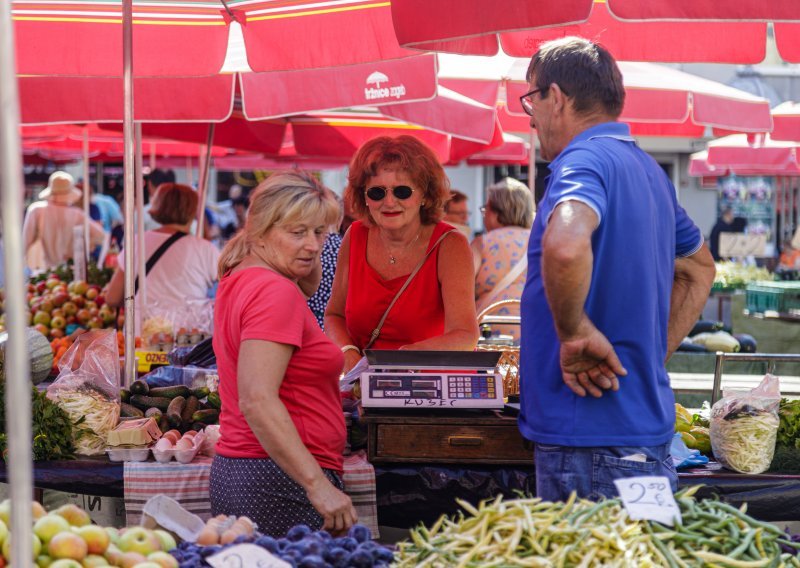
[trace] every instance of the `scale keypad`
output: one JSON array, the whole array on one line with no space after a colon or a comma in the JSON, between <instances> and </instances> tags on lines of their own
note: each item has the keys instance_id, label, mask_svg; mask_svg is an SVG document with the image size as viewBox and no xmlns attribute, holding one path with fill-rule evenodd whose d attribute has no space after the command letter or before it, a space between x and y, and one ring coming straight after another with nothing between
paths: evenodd
<instances>
[{"instance_id":1,"label":"scale keypad","mask_svg":"<svg viewBox=\"0 0 800 568\"><path fill-rule=\"evenodd\" d=\"M490 376L448 376L448 393L450 398L461 399L489 399L495 397L495 386L494 377Z\"/></svg>"}]
</instances>

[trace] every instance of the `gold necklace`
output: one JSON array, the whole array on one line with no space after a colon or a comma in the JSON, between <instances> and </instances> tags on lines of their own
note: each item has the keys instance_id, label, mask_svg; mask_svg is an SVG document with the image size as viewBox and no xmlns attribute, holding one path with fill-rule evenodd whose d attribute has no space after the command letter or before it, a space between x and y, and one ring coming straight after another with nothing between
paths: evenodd
<instances>
[{"instance_id":1,"label":"gold necklace","mask_svg":"<svg viewBox=\"0 0 800 568\"><path fill-rule=\"evenodd\" d=\"M383 243L389 254L389 264L396 264L397 259L390 249L389 245L386 242L379 228L378 232L381 239ZM415 237L407 244L401 247L400 251L403 252L413 245L419 238L421 234L422 228L422 226Z\"/></svg>"}]
</instances>

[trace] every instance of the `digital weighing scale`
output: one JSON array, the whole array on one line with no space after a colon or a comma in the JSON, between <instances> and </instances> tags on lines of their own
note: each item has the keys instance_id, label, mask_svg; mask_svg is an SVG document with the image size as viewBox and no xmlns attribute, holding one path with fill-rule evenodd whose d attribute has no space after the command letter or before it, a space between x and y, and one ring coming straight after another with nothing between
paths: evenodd
<instances>
[{"instance_id":1,"label":"digital weighing scale","mask_svg":"<svg viewBox=\"0 0 800 568\"><path fill-rule=\"evenodd\" d=\"M504 395L501 376L495 370L502 353L495 351L478 351L474 352L450 351L366 350L366 356L369 367L360 377L362 404L365 408L442 409L502 409L504 405Z\"/></svg>"}]
</instances>

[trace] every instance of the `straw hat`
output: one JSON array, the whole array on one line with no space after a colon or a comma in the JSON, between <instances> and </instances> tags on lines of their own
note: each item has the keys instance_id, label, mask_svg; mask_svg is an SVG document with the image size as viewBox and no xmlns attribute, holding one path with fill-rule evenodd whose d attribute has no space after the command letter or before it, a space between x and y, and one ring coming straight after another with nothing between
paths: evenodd
<instances>
[{"instance_id":1,"label":"straw hat","mask_svg":"<svg viewBox=\"0 0 800 568\"><path fill-rule=\"evenodd\" d=\"M57 171L50 175L47 187L39 193L39 198L65 204L70 204L78 200L82 194L80 190L75 188L73 177L69 173L61 171Z\"/></svg>"}]
</instances>

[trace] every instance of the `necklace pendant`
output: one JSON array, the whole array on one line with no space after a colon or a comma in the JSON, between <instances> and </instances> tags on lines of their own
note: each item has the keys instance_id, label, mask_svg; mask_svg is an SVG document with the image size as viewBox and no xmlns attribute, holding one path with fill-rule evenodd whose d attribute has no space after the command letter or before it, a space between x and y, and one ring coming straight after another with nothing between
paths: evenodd
<instances>
[{"instance_id":1,"label":"necklace pendant","mask_svg":"<svg viewBox=\"0 0 800 568\"><path fill-rule=\"evenodd\" d=\"M396 264L396 258L392 255L390 255L389 260L390 264Z\"/></svg>"}]
</instances>

